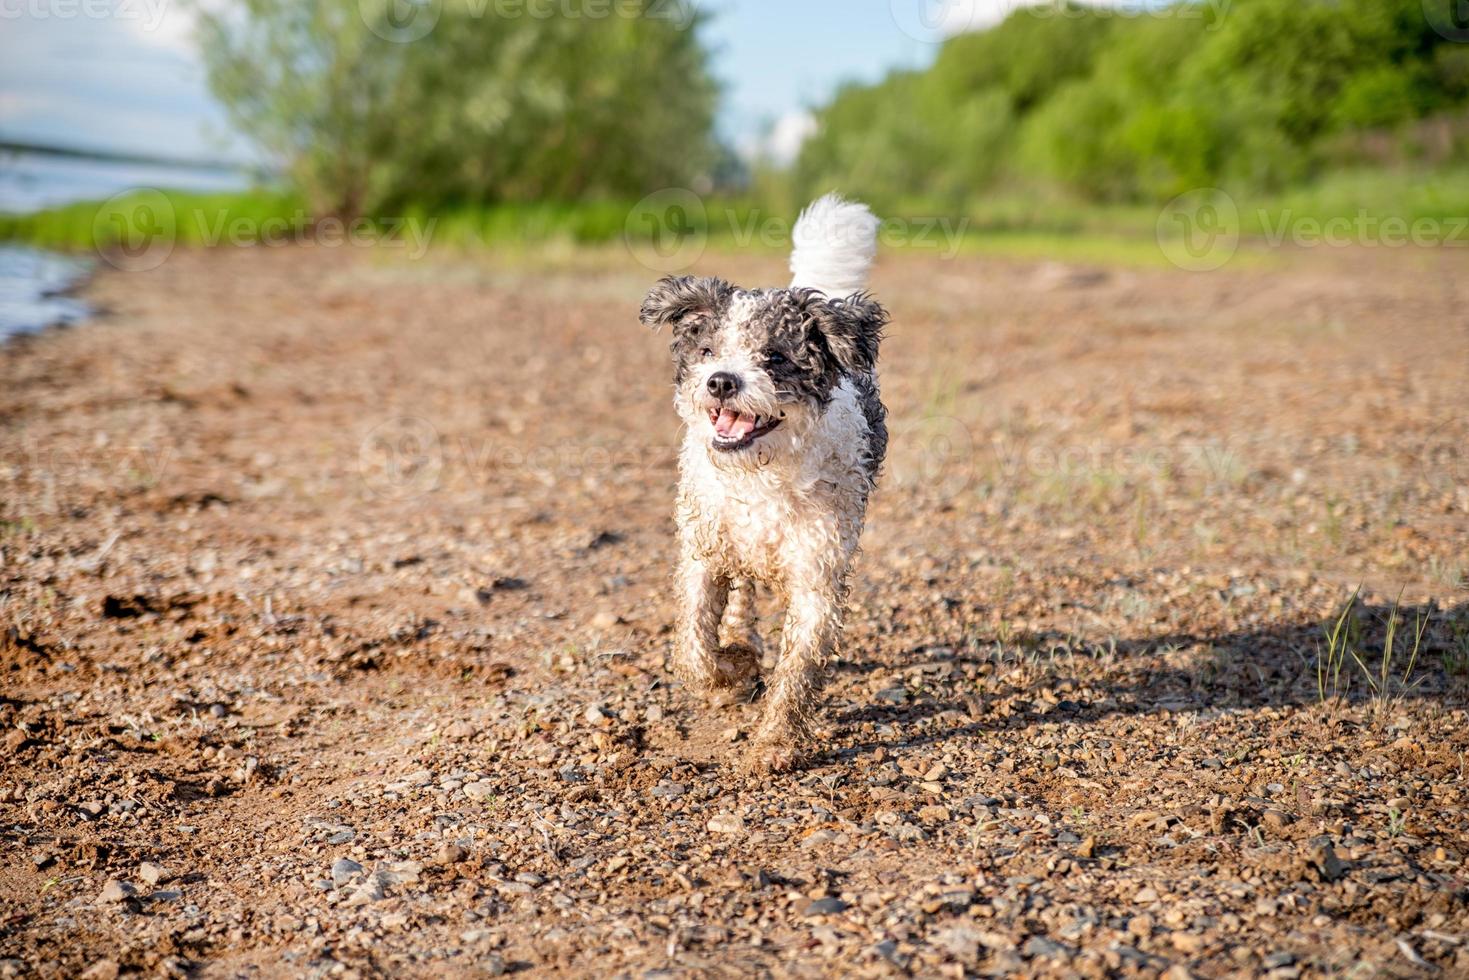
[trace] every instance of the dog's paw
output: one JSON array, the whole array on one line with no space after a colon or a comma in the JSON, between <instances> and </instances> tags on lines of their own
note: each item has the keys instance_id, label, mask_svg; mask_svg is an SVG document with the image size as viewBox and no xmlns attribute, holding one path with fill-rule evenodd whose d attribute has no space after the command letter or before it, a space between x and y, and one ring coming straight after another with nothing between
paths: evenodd
<instances>
[{"instance_id":1,"label":"dog's paw","mask_svg":"<svg viewBox=\"0 0 1469 980\"><path fill-rule=\"evenodd\" d=\"M714 704L722 706L748 702L754 693L759 676L759 655L752 647L734 642L722 648L716 658L716 672L710 683L708 692Z\"/></svg>"},{"instance_id":2,"label":"dog's paw","mask_svg":"<svg viewBox=\"0 0 1469 980\"><path fill-rule=\"evenodd\" d=\"M801 757L796 745L792 741L768 739L757 739L748 749L739 764L739 770L748 775L762 775L789 771L795 768Z\"/></svg>"}]
</instances>

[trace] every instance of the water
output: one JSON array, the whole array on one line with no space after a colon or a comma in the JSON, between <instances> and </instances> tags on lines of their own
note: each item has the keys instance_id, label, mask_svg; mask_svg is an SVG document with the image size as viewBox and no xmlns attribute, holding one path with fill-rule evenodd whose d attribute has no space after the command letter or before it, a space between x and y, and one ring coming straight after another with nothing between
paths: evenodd
<instances>
[{"instance_id":1,"label":"water","mask_svg":"<svg viewBox=\"0 0 1469 980\"><path fill-rule=\"evenodd\" d=\"M0 151L0 212L23 213L83 200L104 200L116 194L141 187L207 192L235 190L248 185L248 178L240 173L164 165L43 155L19 151Z\"/></svg>"},{"instance_id":2,"label":"water","mask_svg":"<svg viewBox=\"0 0 1469 980\"><path fill-rule=\"evenodd\" d=\"M49 326L74 322L84 318L90 312L85 303L63 293L87 274L90 265L85 261L22 246L0 244L0 339Z\"/></svg>"},{"instance_id":3,"label":"water","mask_svg":"<svg viewBox=\"0 0 1469 980\"><path fill-rule=\"evenodd\" d=\"M248 178L242 174L182 167L42 155L0 150L0 212L23 213L80 201L101 200L142 186L206 192L234 190L248 185ZM63 294L88 274L90 262L22 246L0 243L0 342L9 336L83 319L90 313L84 302Z\"/></svg>"}]
</instances>

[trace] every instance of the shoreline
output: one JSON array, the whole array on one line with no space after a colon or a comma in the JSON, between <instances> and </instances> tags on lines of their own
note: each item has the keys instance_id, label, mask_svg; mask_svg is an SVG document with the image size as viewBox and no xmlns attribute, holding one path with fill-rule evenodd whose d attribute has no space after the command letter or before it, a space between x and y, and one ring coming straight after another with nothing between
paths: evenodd
<instances>
[{"instance_id":1,"label":"shoreline","mask_svg":"<svg viewBox=\"0 0 1469 980\"><path fill-rule=\"evenodd\" d=\"M0 346L22 337L32 337L50 330L75 327L94 319L101 314L100 308L84 299L83 294L99 272L97 259L82 259L65 253L24 244L5 242L0 244Z\"/></svg>"}]
</instances>

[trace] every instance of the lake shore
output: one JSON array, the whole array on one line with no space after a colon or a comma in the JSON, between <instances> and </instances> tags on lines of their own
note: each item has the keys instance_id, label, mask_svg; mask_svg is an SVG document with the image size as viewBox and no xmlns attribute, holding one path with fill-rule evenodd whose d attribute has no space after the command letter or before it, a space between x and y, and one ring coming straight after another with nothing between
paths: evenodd
<instances>
[{"instance_id":1,"label":"lake shore","mask_svg":"<svg viewBox=\"0 0 1469 980\"><path fill-rule=\"evenodd\" d=\"M359 976L686 972L846 976L977 973L1314 976L1364 965L1385 973L1469 972L1469 799L1461 779L1469 745L1469 480L1464 255L1453 250L1291 249L1212 273L958 256L884 255L872 288L895 317L880 362L894 440L855 579L844 651L826 689L821 743L799 772L755 781L734 773L754 709L704 707L668 676L676 445L666 338L638 326L635 310L656 275L618 248L570 252L557 261L296 247L177 250L153 270L99 270L80 295L107 316L0 348L0 727L0 836L0 956L23 975L75 976L88 969ZM1350 645L1373 670L1316 671L1324 633L1360 583ZM694 270L748 285L785 281L784 257L706 255ZM1402 618L1381 693L1372 680L1398 596Z\"/></svg>"}]
</instances>

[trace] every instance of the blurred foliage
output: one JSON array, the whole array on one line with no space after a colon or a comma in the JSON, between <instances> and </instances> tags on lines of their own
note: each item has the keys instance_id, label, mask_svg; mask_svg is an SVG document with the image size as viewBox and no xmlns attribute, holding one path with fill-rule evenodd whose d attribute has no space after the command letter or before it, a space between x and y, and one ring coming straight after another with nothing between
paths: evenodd
<instances>
[{"instance_id":1,"label":"blurred foliage","mask_svg":"<svg viewBox=\"0 0 1469 980\"><path fill-rule=\"evenodd\" d=\"M1236 0L1224 7L1190 3L1129 13L1064 3L1017 10L996 29L949 38L930 70L895 72L878 84L846 86L818 114L819 132L805 144L792 176L798 197L837 187L891 210L918 199L952 211L966 211L994 190L1050 186L1095 202L1156 202L1202 186L1220 186L1236 193L1276 193L1356 162L1351 149L1375 144L1377 163L1410 161L1431 142L1433 163L1466 159L1466 143L1420 140L1413 124L1424 119L1460 116L1469 91L1469 52L1432 29L1420 0ZM1383 154L1382 133L1396 134L1396 154Z\"/></svg>"},{"instance_id":2,"label":"blurred foliage","mask_svg":"<svg viewBox=\"0 0 1469 980\"><path fill-rule=\"evenodd\" d=\"M687 7L643 0L619 0L576 17L537 15L530 6L449 0L422 8L419 16L438 15L421 38L413 22L392 19L395 0L243 0L230 8L200 8L200 39L211 88L241 130L278 158L317 215L397 214L410 205L429 208L543 200L588 200L639 195L660 187L688 184L717 161L712 128L717 91L698 37L698 18L675 20L659 12L689 13Z\"/></svg>"}]
</instances>

